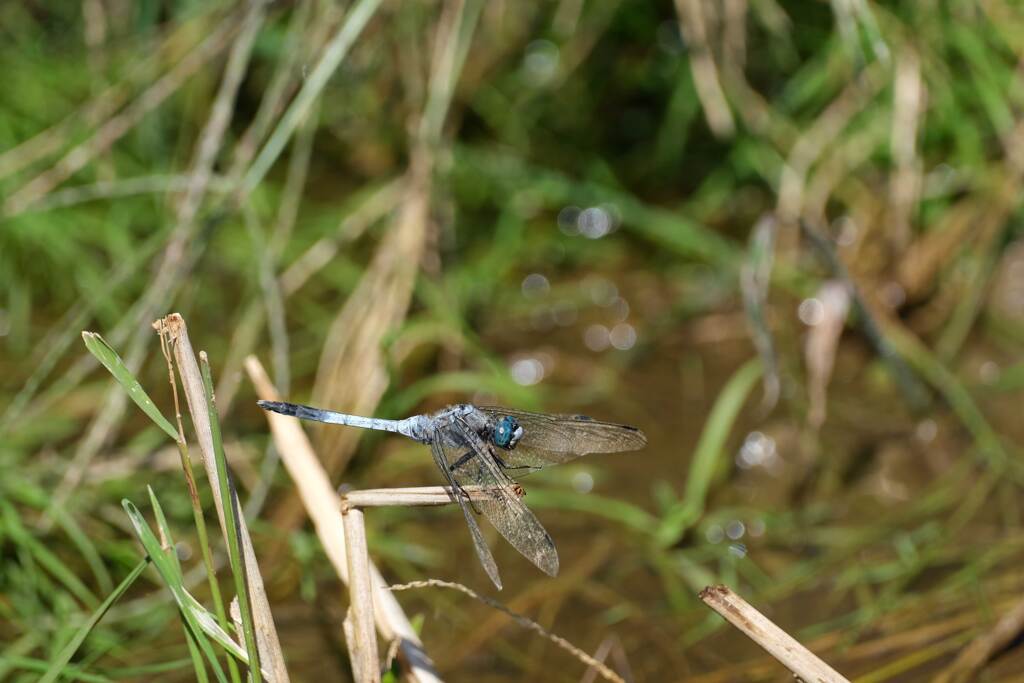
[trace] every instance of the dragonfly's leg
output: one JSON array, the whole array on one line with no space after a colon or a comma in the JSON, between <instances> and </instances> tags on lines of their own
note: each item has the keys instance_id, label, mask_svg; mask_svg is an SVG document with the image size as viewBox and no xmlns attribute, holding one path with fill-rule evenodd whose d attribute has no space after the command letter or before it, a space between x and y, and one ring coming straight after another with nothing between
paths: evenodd
<instances>
[{"instance_id":1,"label":"dragonfly's leg","mask_svg":"<svg viewBox=\"0 0 1024 683\"><path fill-rule=\"evenodd\" d=\"M457 471L464 465L474 456L475 453L472 449L458 458L454 463L450 465L450 471L455 472Z\"/></svg>"},{"instance_id":2,"label":"dragonfly's leg","mask_svg":"<svg viewBox=\"0 0 1024 683\"><path fill-rule=\"evenodd\" d=\"M501 466L503 470L513 472L519 474L529 474L540 470L542 468L535 466L524 465L516 466L509 466L499 460L499 466Z\"/></svg>"},{"instance_id":3,"label":"dragonfly's leg","mask_svg":"<svg viewBox=\"0 0 1024 683\"><path fill-rule=\"evenodd\" d=\"M526 474L534 472L542 468L539 467L531 466L527 465L513 466L508 465L502 457L496 452L492 453L492 454L496 462L501 469L507 472L511 471L517 473L521 471Z\"/></svg>"},{"instance_id":4,"label":"dragonfly's leg","mask_svg":"<svg viewBox=\"0 0 1024 683\"><path fill-rule=\"evenodd\" d=\"M449 466L449 470L453 473L457 471L467 463L476 453L471 450L458 458L454 463ZM465 490L462 485L453 479L460 495L464 496L469 503L473 510L478 516L481 512L473 500Z\"/></svg>"}]
</instances>

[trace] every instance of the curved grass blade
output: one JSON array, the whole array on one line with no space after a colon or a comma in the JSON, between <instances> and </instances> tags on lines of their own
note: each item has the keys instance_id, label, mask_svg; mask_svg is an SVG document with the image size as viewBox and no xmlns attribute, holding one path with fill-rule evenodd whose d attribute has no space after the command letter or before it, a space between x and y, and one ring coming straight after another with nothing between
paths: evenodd
<instances>
[{"instance_id":1,"label":"curved grass blade","mask_svg":"<svg viewBox=\"0 0 1024 683\"><path fill-rule=\"evenodd\" d=\"M129 588L148 565L150 560L147 556L141 560L125 578L101 604L51 663L48 669L41 679L39 683L50 683L58 678L86 638L110 608Z\"/></svg>"},{"instance_id":2,"label":"curved grass blade","mask_svg":"<svg viewBox=\"0 0 1024 683\"><path fill-rule=\"evenodd\" d=\"M62 507L51 507L49 496L45 491L27 478L13 475L6 480L1 494L8 496L13 500L42 512L49 510L57 524L66 534L92 571L101 594L109 593L114 587L110 573L106 567L96 546L71 514ZM0 681L4 677L0 671Z\"/></svg>"},{"instance_id":3,"label":"curved grass blade","mask_svg":"<svg viewBox=\"0 0 1024 683\"><path fill-rule=\"evenodd\" d=\"M199 620L195 616L193 609L187 608L186 592L183 585L183 578L176 562L161 545L136 506L126 498L122 504L141 543L179 606L179 610L198 646L209 663L219 683L227 683L227 678Z\"/></svg>"},{"instance_id":4,"label":"curved grass blade","mask_svg":"<svg viewBox=\"0 0 1024 683\"><path fill-rule=\"evenodd\" d=\"M664 516L656 533L656 539L662 547L670 546L679 540L685 532L703 513L706 499L727 438L747 397L762 373L762 364L759 358L749 361L736 371L718 396L702 432L687 476L684 495Z\"/></svg>"},{"instance_id":5,"label":"curved grass blade","mask_svg":"<svg viewBox=\"0 0 1024 683\"><path fill-rule=\"evenodd\" d=\"M200 352L201 373L216 465L217 478L224 510L224 526L232 571L243 627L244 639L248 655L247 660L256 663L250 668L252 680L257 683L262 680L256 630L248 579L246 575L248 569L244 560L240 530L240 517L242 513L234 486L229 474L222 441L219 419L214 394L211 369L205 352Z\"/></svg>"},{"instance_id":6,"label":"curved grass blade","mask_svg":"<svg viewBox=\"0 0 1024 683\"><path fill-rule=\"evenodd\" d=\"M35 563L69 592L88 607L96 607L101 602L67 564L40 541L23 525L21 517L15 507L6 499L0 496L0 518L5 536L26 553L27 560Z\"/></svg>"},{"instance_id":7,"label":"curved grass blade","mask_svg":"<svg viewBox=\"0 0 1024 683\"><path fill-rule=\"evenodd\" d=\"M156 424L176 442L179 438L177 431L172 425L162 414L142 388L139 382L113 348L97 333L83 331L82 336L87 348L126 390L129 396L150 418Z\"/></svg>"}]
</instances>

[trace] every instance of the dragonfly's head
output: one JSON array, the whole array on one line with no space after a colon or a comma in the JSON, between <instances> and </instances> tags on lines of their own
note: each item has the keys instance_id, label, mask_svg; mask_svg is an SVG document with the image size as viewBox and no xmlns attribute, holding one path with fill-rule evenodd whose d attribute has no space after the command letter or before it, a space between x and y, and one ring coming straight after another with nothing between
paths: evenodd
<instances>
[{"instance_id":1,"label":"dragonfly's head","mask_svg":"<svg viewBox=\"0 0 1024 683\"><path fill-rule=\"evenodd\" d=\"M504 416L498 420L494 427L492 439L495 444L504 449L509 450L513 450L523 435L523 429L515 418L511 416Z\"/></svg>"}]
</instances>

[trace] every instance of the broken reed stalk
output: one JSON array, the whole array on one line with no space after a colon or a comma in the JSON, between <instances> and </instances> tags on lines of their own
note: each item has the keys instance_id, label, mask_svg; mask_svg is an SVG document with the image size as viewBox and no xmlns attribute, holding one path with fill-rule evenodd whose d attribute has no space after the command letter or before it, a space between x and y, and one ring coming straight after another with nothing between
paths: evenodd
<instances>
[{"instance_id":1,"label":"broken reed stalk","mask_svg":"<svg viewBox=\"0 0 1024 683\"><path fill-rule=\"evenodd\" d=\"M354 507L411 506L438 506L452 504L456 499L451 487L443 486L434 486L430 487L418 487L383 489L371 489L341 492L342 503ZM478 486L466 486L462 491L472 500L488 501L494 499L486 493L490 488Z\"/></svg>"},{"instance_id":2,"label":"broken reed stalk","mask_svg":"<svg viewBox=\"0 0 1024 683\"><path fill-rule=\"evenodd\" d=\"M303 507L313 523L324 550L340 579L347 585L350 581L348 558L349 553L341 511L342 502L313 450L308 438L295 419L272 413L265 413L278 452L298 491ZM368 561L374 607L373 616L378 631L385 642L398 641L400 655L406 667L406 679L420 683L440 683L440 679L417 634L394 595L389 592L382 576L372 562ZM246 370L257 391L259 398L267 400L282 400L260 363L254 356L249 356L245 363Z\"/></svg>"},{"instance_id":3,"label":"broken reed stalk","mask_svg":"<svg viewBox=\"0 0 1024 683\"><path fill-rule=\"evenodd\" d=\"M818 683L849 683L849 681L727 587L723 585L707 586L699 595L702 601L763 648L803 681Z\"/></svg>"},{"instance_id":4,"label":"broken reed stalk","mask_svg":"<svg viewBox=\"0 0 1024 683\"><path fill-rule=\"evenodd\" d=\"M235 526L241 551L241 561L246 581L245 589L251 602L259 663L271 672L271 679L277 683L287 682L289 678L250 536L231 481L227 482L231 493L229 500L225 501L218 484L221 480L218 472L214 441L215 436L201 371L190 342L183 317L174 313L153 324L161 334L166 335L176 362L199 445L204 468L210 481L215 505L224 538L230 539L228 512L224 503L232 505L235 513Z\"/></svg>"},{"instance_id":5,"label":"broken reed stalk","mask_svg":"<svg viewBox=\"0 0 1024 683\"><path fill-rule=\"evenodd\" d=\"M354 507L342 505L343 523L348 554L347 559L350 595L351 636L347 640L351 662L357 683L376 683L381 680L376 633L374 629L373 602L370 567L364 520L362 511Z\"/></svg>"}]
</instances>

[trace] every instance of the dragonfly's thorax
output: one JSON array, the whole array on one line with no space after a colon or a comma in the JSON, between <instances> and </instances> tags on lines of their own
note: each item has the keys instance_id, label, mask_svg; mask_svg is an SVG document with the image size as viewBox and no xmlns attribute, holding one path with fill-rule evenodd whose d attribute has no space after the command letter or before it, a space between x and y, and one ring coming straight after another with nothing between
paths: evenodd
<instances>
[{"instance_id":1,"label":"dragonfly's thorax","mask_svg":"<svg viewBox=\"0 0 1024 683\"><path fill-rule=\"evenodd\" d=\"M456 435L462 430L450 428L457 423L461 427L466 428L486 444L499 447L505 450L513 450L524 432L514 417L506 416L494 416L469 404L455 404L425 418L425 428L429 434L433 426L433 433L440 433L445 440L444 446L456 447L471 446Z\"/></svg>"}]
</instances>

